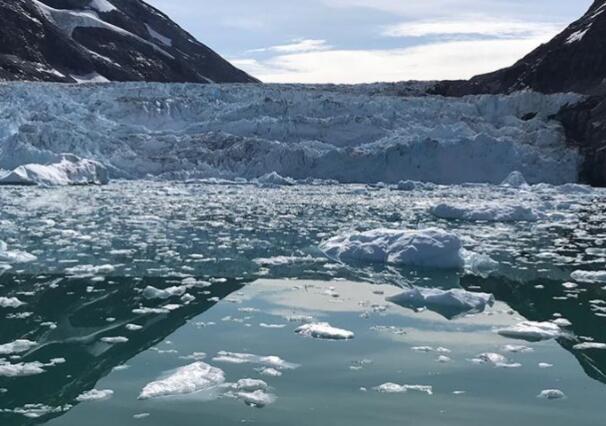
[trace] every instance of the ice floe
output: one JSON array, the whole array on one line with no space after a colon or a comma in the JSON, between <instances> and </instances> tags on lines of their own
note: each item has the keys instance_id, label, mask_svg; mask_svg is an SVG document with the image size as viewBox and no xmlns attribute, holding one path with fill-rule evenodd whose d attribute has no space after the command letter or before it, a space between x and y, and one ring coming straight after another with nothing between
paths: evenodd
<instances>
[{"instance_id":1,"label":"ice floe","mask_svg":"<svg viewBox=\"0 0 606 426\"><path fill-rule=\"evenodd\" d=\"M453 220L496 222L536 222L545 216L542 213L532 208L521 205L501 205L496 203L488 204L476 204L478 203L463 205L443 203L430 208L430 211L433 216L444 219Z\"/></svg>"},{"instance_id":2,"label":"ice floe","mask_svg":"<svg viewBox=\"0 0 606 426\"><path fill-rule=\"evenodd\" d=\"M363 232L355 232L332 238L322 243L319 247L329 258L345 262L358 262L381 263L417 267L426 267L444 269L458 269L463 267L464 261L461 251L462 247L462 242L456 234L436 228L417 230L402 230L379 229Z\"/></svg>"},{"instance_id":3,"label":"ice floe","mask_svg":"<svg viewBox=\"0 0 606 426\"><path fill-rule=\"evenodd\" d=\"M606 271L587 271L577 270L572 273L571 276L572 279L578 282L585 283L606 283Z\"/></svg>"},{"instance_id":4,"label":"ice floe","mask_svg":"<svg viewBox=\"0 0 606 426\"><path fill-rule=\"evenodd\" d=\"M585 343L580 343L573 346L573 349L581 351L590 350L606 350L606 343L590 342L583 342Z\"/></svg>"},{"instance_id":5,"label":"ice floe","mask_svg":"<svg viewBox=\"0 0 606 426\"><path fill-rule=\"evenodd\" d=\"M228 363L233 364L254 364L281 370L296 369L300 366L297 364L288 362L277 356L261 356L252 354L221 351L213 358L214 362Z\"/></svg>"},{"instance_id":6,"label":"ice floe","mask_svg":"<svg viewBox=\"0 0 606 426\"><path fill-rule=\"evenodd\" d=\"M11 308L15 309L25 305L25 303L15 297L0 297L0 308Z\"/></svg>"},{"instance_id":7,"label":"ice floe","mask_svg":"<svg viewBox=\"0 0 606 426\"><path fill-rule=\"evenodd\" d=\"M534 342L552 339L561 337L563 333L562 329L557 325L552 322L541 322L525 321L509 327L502 328L497 330L498 334L504 337L529 341Z\"/></svg>"},{"instance_id":8,"label":"ice floe","mask_svg":"<svg viewBox=\"0 0 606 426\"><path fill-rule=\"evenodd\" d=\"M164 289L159 289L152 286L147 286L143 291L143 296L147 299L168 299L172 297L179 297L184 295L187 290L187 286L175 286Z\"/></svg>"},{"instance_id":9,"label":"ice floe","mask_svg":"<svg viewBox=\"0 0 606 426\"><path fill-rule=\"evenodd\" d=\"M4 344L0 344L0 355L5 355L18 354L29 351L31 349L37 346L37 342L35 342L25 339L19 339L10 343Z\"/></svg>"},{"instance_id":10,"label":"ice floe","mask_svg":"<svg viewBox=\"0 0 606 426\"><path fill-rule=\"evenodd\" d=\"M88 391L81 394L75 399L80 402L103 401L109 399L114 395L114 391L106 389L102 390L93 389L93 390Z\"/></svg>"},{"instance_id":11,"label":"ice floe","mask_svg":"<svg viewBox=\"0 0 606 426\"><path fill-rule=\"evenodd\" d=\"M203 362L197 362L177 369L165 378L150 383L145 386L139 396L141 400L156 398L185 395L205 391L209 391L225 382L224 372L220 369L211 366Z\"/></svg>"},{"instance_id":12,"label":"ice floe","mask_svg":"<svg viewBox=\"0 0 606 426\"><path fill-rule=\"evenodd\" d=\"M496 353L482 353L475 357L471 361L478 364L489 364L501 368L518 368L522 365L518 363L513 363L509 361L506 357L500 354Z\"/></svg>"},{"instance_id":13,"label":"ice floe","mask_svg":"<svg viewBox=\"0 0 606 426\"><path fill-rule=\"evenodd\" d=\"M428 394L426 395L433 395L433 390L432 386L422 385L401 385L394 383L389 382L373 388L375 391L382 393L404 393L410 391L415 391Z\"/></svg>"},{"instance_id":14,"label":"ice floe","mask_svg":"<svg viewBox=\"0 0 606 426\"><path fill-rule=\"evenodd\" d=\"M540 393L537 397L541 399L552 400L556 400L565 399L566 395L561 390L553 389L548 389L540 392Z\"/></svg>"},{"instance_id":15,"label":"ice floe","mask_svg":"<svg viewBox=\"0 0 606 426\"><path fill-rule=\"evenodd\" d=\"M493 295L484 293L475 293L460 289L445 290L430 288L420 288L416 287L405 291L397 295L388 298L385 300L400 306L412 309L426 308L439 314L447 318L454 318L466 314L472 314L484 312L487 306L492 306L495 300Z\"/></svg>"},{"instance_id":16,"label":"ice floe","mask_svg":"<svg viewBox=\"0 0 606 426\"><path fill-rule=\"evenodd\" d=\"M30 254L24 251L18 250L9 250L8 246L5 242L0 240L0 263L10 263L8 264L17 263L26 263L34 261L37 259L36 256Z\"/></svg>"},{"instance_id":17,"label":"ice floe","mask_svg":"<svg viewBox=\"0 0 606 426\"><path fill-rule=\"evenodd\" d=\"M336 328L327 323L310 323L302 325L295 330L296 333L302 336L330 340L348 340L354 338L354 333L344 329Z\"/></svg>"}]
</instances>

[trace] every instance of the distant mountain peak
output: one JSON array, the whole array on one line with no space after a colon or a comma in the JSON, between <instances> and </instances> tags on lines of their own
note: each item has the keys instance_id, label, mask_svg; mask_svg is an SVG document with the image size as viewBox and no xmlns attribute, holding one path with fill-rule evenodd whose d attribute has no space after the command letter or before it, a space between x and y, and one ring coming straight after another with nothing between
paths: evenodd
<instances>
[{"instance_id":1,"label":"distant mountain peak","mask_svg":"<svg viewBox=\"0 0 606 426\"><path fill-rule=\"evenodd\" d=\"M172 21L164 14L141 0L0 0L0 80L52 81L60 82L111 81L198 82L256 82L254 78L234 67L212 50L198 41Z\"/></svg>"}]
</instances>

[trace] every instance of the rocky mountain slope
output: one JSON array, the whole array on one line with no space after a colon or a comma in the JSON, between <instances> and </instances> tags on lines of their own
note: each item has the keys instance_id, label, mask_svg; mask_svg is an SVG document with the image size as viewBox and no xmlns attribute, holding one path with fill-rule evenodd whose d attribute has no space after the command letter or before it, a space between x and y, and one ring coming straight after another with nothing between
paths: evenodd
<instances>
[{"instance_id":1,"label":"rocky mountain slope","mask_svg":"<svg viewBox=\"0 0 606 426\"><path fill-rule=\"evenodd\" d=\"M430 92L448 96L460 96L472 94L490 94L511 93L519 90L530 89L544 93L575 92L587 95L586 99L576 104L565 106L555 117L564 125L569 144L580 148L586 159L581 174L582 180L595 185L606 186L606 0L596 0L585 15L571 25L549 42L539 47L511 67L487 74L477 76L468 81L446 81L437 84Z\"/></svg>"},{"instance_id":2,"label":"rocky mountain slope","mask_svg":"<svg viewBox=\"0 0 606 426\"><path fill-rule=\"evenodd\" d=\"M164 14L140 0L0 0L0 80L50 81L55 82L108 81L197 82L255 82L254 78L234 67L209 48L199 42L173 22Z\"/></svg>"}]
</instances>

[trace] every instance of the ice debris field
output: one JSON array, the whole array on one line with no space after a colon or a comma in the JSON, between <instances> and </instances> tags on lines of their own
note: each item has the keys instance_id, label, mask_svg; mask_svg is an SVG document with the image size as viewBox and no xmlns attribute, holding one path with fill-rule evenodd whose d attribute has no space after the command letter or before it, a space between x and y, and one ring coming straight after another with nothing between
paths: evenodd
<instances>
[{"instance_id":1,"label":"ice debris field","mask_svg":"<svg viewBox=\"0 0 606 426\"><path fill-rule=\"evenodd\" d=\"M561 127L548 118L575 95L545 96L530 92L449 100L421 95L422 85L312 86L83 85L71 86L0 84L0 233L0 424L101 425L196 425L203 419L220 419L221 425L274 424L394 425L412 417L418 424L460 426L536 424L593 426L603 421L600 408L606 393L606 191L577 184L579 153L565 146Z\"/></svg>"}]
</instances>

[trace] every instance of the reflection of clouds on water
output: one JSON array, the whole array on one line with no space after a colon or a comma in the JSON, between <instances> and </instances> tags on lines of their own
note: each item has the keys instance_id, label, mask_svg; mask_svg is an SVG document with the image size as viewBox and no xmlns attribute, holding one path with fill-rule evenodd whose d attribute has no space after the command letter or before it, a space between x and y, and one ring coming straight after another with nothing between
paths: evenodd
<instances>
[{"instance_id":1,"label":"reflection of clouds on water","mask_svg":"<svg viewBox=\"0 0 606 426\"><path fill-rule=\"evenodd\" d=\"M0 377L0 388L8 389L0 402L0 409L13 409L35 402L47 407L62 407L66 404L75 404L80 395L94 388L97 381L135 356L160 342L192 318L209 309L219 300L240 289L243 283L232 281L188 290L197 297L186 304L177 299L150 302L141 295L141 290L148 284L160 287L167 287L169 279L149 278L138 280L113 277L112 283L96 282L90 278L70 279L49 276L44 278L4 275L2 293L20 293L27 303L23 308L35 313L31 316L17 320L4 319L0 332L0 342L12 342L23 335L38 343L21 353L20 362L25 366L41 365L39 374L16 378ZM41 419L25 421L36 423L63 413L63 409L45 409L37 410ZM175 309L161 309L161 314L137 314L141 306L156 309L171 302ZM2 424L22 424L24 417L0 413ZM58 362L62 357L64 362Z\"/></svg>"}]
</instances>

